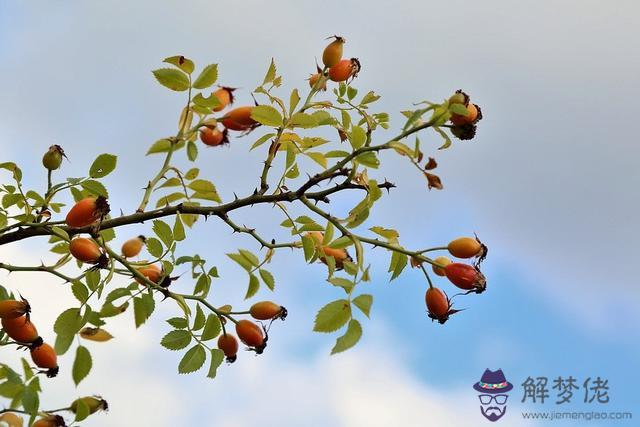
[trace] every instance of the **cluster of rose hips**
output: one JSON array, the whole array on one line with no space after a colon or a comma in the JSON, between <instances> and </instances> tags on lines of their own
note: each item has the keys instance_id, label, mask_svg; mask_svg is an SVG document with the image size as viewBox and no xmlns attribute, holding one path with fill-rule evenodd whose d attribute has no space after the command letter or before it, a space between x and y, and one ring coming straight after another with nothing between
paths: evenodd
<instances>
[{"instance_id":1,"label":"cluster of rose hips","mask_svg":"<svg viewBox=\"0 0 640 427\"><path fill-rule=\"evenodd\" d=\"M75 414L77 413L81 404L83 404L90 415L102 410L108 410L108 402L99 396L86 396L77 399L72 402L69 408L65 408L57 411L68 410ZM65 419L62 416L48 413L44 415L33 423L31 427L66 427ZM23 419L15 413L8 412L0 415L0 421L7 423L11 427L23 427Z\"/></svg>"},{"instance_id":2,"label":"cluster of rose hips","mask_svg":"<svg viewBox=\"0 0 640 427\"><path fill-rule=\"evenodd\" d=\"M326 90L327 79L337 82L343 82L356 77L361 68L358 58L342 59L345 39L339 36L333 36L334 40L325 48L322 56L324 68L317 67L317 72L309 77L309 84L312 89L319 90ZM199 138L207 146L220 146L229 142L228 135L230 131L238 131L246 134L260 125L251 117L253 106L249 105L234 108L228 111L214 124L206 124L200 129ZM233 104L235 88L221 86L210 95L217 99L218 105L212 108L213 113L220 112ZM222 123L222 131L218 126L217 122Z\"/></svg>"},{"instance_id":3,"label":"cluster of rose hips","mask_svg":"<svg viewBox=\"0 0 640 427\"><path fill-rule=\"evenodd\" d=\"M309 77L309 84L312 89L319 90L326 90L327 79L337 82L345 82L356 77L361 68L360 61L356 58L342 59L343 53L343 48L346 41L344 38L336 35L329 38L335 39L329 45L324 48L322 58L324 69L317 66L317 72Z\"/></svg>"},{"instance_id":4,"label":"cluster of rose hips","mask_svg":"<svg viewBox=\"0 0 640 427\"><path fill-rule=\"evenodd\" d=\"M445 256L440 256L434 259L433 271L437 276L447 277L452 284L468 293L483 293L486 289L486 279L479 269L479 265L487 254L487 247L476 238L468 237L461 237L450 242L447 247L450 254L457 258L467 259L476 258L474 265L455 262ZM459 311L452 307L452 302L445 292L431 284L424 295L429 317L443 325L451 315ZM420 264L412 259L412 265L416 266Z\"/></svg>"},{"instance_id":5,"label":"cluster of rose hips","mask_svg":"<svg viewBox=\"0 0 640 427\"><path fill-rule=\"evenodd\" d=\"M29 349L32 360L37 367L48 377L55 377L59 369L57 362L57 355L53 347L43 341L39 335L36 328L30 318L31 307L27 300L23 298L20 300L12 299L8 299L0 301L0 317L2 329L8 337L12 339L21 347Z\"/></svg>"},{"instance_id":6,"label":"cluster of rose hips","mask_svg":"<svg viewBox=\"0 0 640 427\"><path fill-rule=\"evenodd\" d=\"M109 211L109 205L104 197L88 197L77 202L68 213L65 221L69 227L79 228L89 226L101 220ZM93 239L81 237L76 237L71 240L69 247L70 253L79 261L92 264L96 267L105 267L108 260L107 256ZM267 328L261 327L249 320L244 319L235 322L236 332L241 341L258 354L262 353L266 346L268 338ZM285 308L270 301L262 301L251 306L249 312L254 319L265 321L286 318L287 312ZM150 281L166 288L173 279L165 275L161 267L155 264L137 267L137 271ZM228 362L232 362L236 359L239 346L237 338L225 332L218 338L218 348L223 351ZM137 256L141 251L145 243L144 235L127 240L122 246L121 251L124 257L129 258ZM141 279L135 278L139 283L144 284Z\"/></svg>"},{"instance_id":7,"label":"cluster of rose hips","mask_svg":"<svg viewBox=\"0 0 640 427\"><path fill-rule=\"evenodd\" d=\"M242 342L247 345L249 350L253 351L257 354L261 354L267 346L268 336L268 328L263 325L259 326L251 320L243 319L238 321L234 320L236 333ZM271 301L263 301L253 304L250 308L249 313L255 320L268 321L272 322L277 319L285 320L288 312L285 308ZM227 362L232 363L236 360L239 347L237 338L233 335L224 330L217 343L219 349L222 350L226 358Z\"/></svg>"},{"instance_id":8,"label":"cluster of rose hips","mask_svg":"<svg viewBox=\"0 0 640 427\"><path fill-rule=\"evenodd\" d=\"M476 104L470 102L470 96L461 90L457 90L455 94L450 97L448 101L450 105L457 104L463 105L466 109L466 115L455 113L451 113L450 121L452 124L450 127L452 133L458 138L462 140L470 140L475 136L477 127L477 122L482 119L482 112L480 107Z\"/></svg>"}]
</instances>

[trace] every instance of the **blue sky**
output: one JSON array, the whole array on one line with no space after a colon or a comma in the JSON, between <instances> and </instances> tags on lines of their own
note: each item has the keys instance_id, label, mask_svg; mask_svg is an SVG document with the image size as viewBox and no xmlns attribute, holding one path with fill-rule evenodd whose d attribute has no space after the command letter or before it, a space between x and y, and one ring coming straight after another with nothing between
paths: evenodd
<instances>
[{"instance_id":1,"label":"blue sky","mask_svg":"<svg viewBox=\"0 0 640 427\"><path fill-rule=\"evenodd\" d=\"M112 403L113 411L86 424L104 427L137 419L155 422L159 426L206 421L245 426L265 416L283 426L335 424L341 426L380 425L466 425L482 422L471 386L486 368L502 368L515 386L510 412L501 425L524 425L515 410L557 410L556 405L516 405L522 396L519 384L528 376L608 377L611 399L605 410L631 411L637 408L638 306L640 299L635 272L640 228L634 214L638 209L638 149L634 127L638 115L640 39L635 20L640 8L636 2L565 1L397 2L310 2L206 2L14 2L0 0L0 81L5 82L0 103L0 146L3 160L14 159L22 165L28 185L43 186L39 156L52 142L64 146L71 159L63 171L69 176L80 176L97 153L110 152L119 155L119 171L107 179L113 205L129 212L137 204L145 181L158 167L159 158L141 158L151 142L172 132L184 99L157 86L150 73L167 55L184 54L200 64L219 62L222 83L239 87L239 103L250 102L249 90L261 79L272 56L285 80L283 96L293 87L303 88L328 35L336 33L347 37L346 55L360 57L364 69L355 84L362 92L374 88L382 97L379 108L392 114L392 130L401 126L399 111L422 99L441 100L460 87L470 93L486 114L475 140L438 153L436 136L421 136L437 159L445 191L432 193L403 159L388 155L378 175L398 184L366 225L396 226L406 247L423 247L475 232L491 247L485 270L490 282L487 293L458 300L466 309L443 327L426 319L423 300L426 283L417 271L389 284L386 277L387 258L380 250L371 253L375 281L367 287L377 298L360 347L345 355L329 358L333 337L310 333L315 310L340 294L324 283L323 265L305 266L299 253L278 255L271 269L279 272L277 298L290 308L291 317L274 332L272 348L261 358L248 358L222 371L214 383L198 376L174 375L178 355L162 350L157 343L167 330L159 316L131 337L129 319L113 326L119 334L112 347L96 349L96 374L79 387L78 393L102 392ZM226 198L252 190L263 152L247 153L250 140L236 140L222 150L201 150L200 166ZM222 255L238 247L252 247L252 241L231 235L226 227L210 222L197 228L199 238L184 249L207 254L225 272L214 297L237 299L244 291L244 277ZM55 292L60 307L45 303L52 295L37 296L41 286L57 282L34 275L27 283L13 276L0 283L31 291L44 306L41 323L54 318L71 295ZM275 232L280 216L268 208L236 215L237 221ZM40 259L38 242L0 251L3 259L33 262ZM48 395L53 407L72 389L68 376L55 380ZM591 422L593 426L634 424ZM153 393L155 400L131 398ZM339 213L348 206L342 202L333 208ZM558 426L584 424L556 422Z\"/></svg>"}]
</instances>

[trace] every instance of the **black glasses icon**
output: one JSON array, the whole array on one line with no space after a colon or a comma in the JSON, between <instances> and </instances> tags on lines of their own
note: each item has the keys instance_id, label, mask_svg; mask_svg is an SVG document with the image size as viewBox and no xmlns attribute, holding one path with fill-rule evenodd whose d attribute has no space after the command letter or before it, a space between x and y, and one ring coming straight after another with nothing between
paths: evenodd
<instances>
[{"instance_id":1,"label":"black glasses icon","mask_svg":"<svg viewBox=\"0 0 640 427\"><path fill-rule=\"evenodd\" d=\"M508 395L504 394L491 395L489 394L482 394L478 396L480 401L483 405L487 405L494 401L498 404L501 405L505 404L508 398Z\"/></svg>"}]
</instances>

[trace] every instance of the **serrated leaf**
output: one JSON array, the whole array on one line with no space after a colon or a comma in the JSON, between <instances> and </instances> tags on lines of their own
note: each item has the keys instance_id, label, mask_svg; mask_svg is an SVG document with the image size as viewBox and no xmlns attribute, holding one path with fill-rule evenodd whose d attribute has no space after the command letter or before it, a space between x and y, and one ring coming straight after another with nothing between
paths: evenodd
<instances>
[{"instance_id":1,"label":"serrated leaf","mask_svg":"<svg viewBox=\"0 0 640 427\"><path fill-rule=\"evenodd\" d=\"M217 337L220 333L222 329L221 323L217 315L211 313L207 318L201 337L201 340L205 341L210 340Z\"/></svg>"},{"instance_id":2,"label":"serrated leaf","mask_svg":"<svg viewBox=\"0 0 640 427\"><path fill-rule=\"evenodd\" d=\"M186 236L185 233L184 226L181 219L181 215L177 214L176 216L174 225L173 230L173 237L176 241L180 241L184 240Z\"/></svg>"},{"instance_id":3,"label":"serrated leaf","mask_svg":"<svg viewBox=\"0 0 640 427\"><path fill-rule=\"evenodd\" d=\"M184 374L194 372L200 369L203 365L206 359L206 353L204 349L201 345L197 344L186 352L179 364L178 371L180 374Z\"/></svg>"},{"instance_id":4,"label":"serrated leaf","mask_svg":"<svg viewBox=\"0 0 640 427\"><path fill-rule=\"evenodd\" d=\"M164 336L161 341L161 345L166 348L170 350L179 350L187 347L191 343L192 337L189 331L184 329L180 329L171 331Z\"/></svg>"},{"instance_id":5,"label":"serrated leaf","mask_svg":"<svg viewBox=\"0 0 640 427\"><path fill-rule=\"evenodd\" d=\"M247 250L243 249L239 249L239 253L243 256L255 267L257 267L260 263L259 258L257 257L251 252Z\"/></svg>"},{"instance_id":6,"label":"serrated leaf","mask_svg":"<svg viewBox=\"0 0 640 427\"><path fill-rule=\"evenodd\" d=\"M352 300L352 303L357 307L368 317L370 316L370 311L373 301L373 296L369 294L361 294Z\"/></svg>"},{"instance_id":7,"label":"serrated leaf","mask_svg":"<svg viewBox=\"0 0 640 427\"><path fill-rule=\"evenodd\" d=\"M217 80L218 74L218 68L217 64L210 64L205 67L193 83L193 88L200 89L204 89L209 87L214 84Z\"/></svg>"},{"instance_id":8,"label":"serrated leaf","mask_svg":"<svg viewBox=\"0 0 640 427\"><path fill-rule=\"evenodd\" d=\"M273 107L266 105L260 105L253 108L251 112L251 118L260 123L267 126L278 127L282 125L282 117L279 111Z\"/></svg>"},{"instance_id":9,"label":"serrated leaf","mask_svg":"<svg viewBox=\"0 0 640 427\"><path fill-rule=\"evenodd\" d=\"M211 358L210 367L208 372L207 377L212 379L216 377L218 367L221 365L224 359L224 354L222 350L216 349L211 349Z\"/></svg>"},{"instance_id":10,"label":"serrated leaf","mask_svg":"<svg viewBox=\"0 0 640 427\"><path fill-rule=\"evenodd\" d=\"M329 303L322 308L320 310L317 314L315 320L314 331L319 332L334 332L346 324L351 316L351 307L349 301L345 299L341 299Z\"/></svg>"},{"instance_id":11,"label":"serrated leaf","mask_svg":"<svg viewBox=\"0 0 640 427\"><path fill-rule=\"evenodd\" d=\"M196 315L194 316L194 320L192 328L192 330L197 331L204 327L204 325L206 321L206 317L200 305L198 305L200 304L196 305ZM207 276L205 275L205 277L209 277Z\"/></svg>"},{"instance_id":12,"label":"serrated leaf","mask_svg":"<svg viewBox=\"0 0 640 427\"><path fill-rule=\"evenodd\" d=\"M256 294L259 289L260 285L260 283L258 279L254 274L250 274L249 277L249 283L247 291L245 295L245 300L250 298L252 297Z\"/></svg>"},{"instance_id":13,"label":"serrated leaf","mask_svg":"<svg viewBox=\"0 0 640 427\"><path fill-rule=\"evenodd\" d=\"M92 367L92 359L89 351L86 347L82 346L77 346L75 358L72 369L72 375L74 382L76 386L88 375Z\"/></svg>"},{"instance_id":14,"label":"serrated leaf","mask_svg":"<svg viewBox=\"0 0 640 427\"><path fill-rule=\"evenodd\" d=\"M179 56L175 56L164 58L163 62L171 64L177 67L186 73L191 74L194 70L195 65L191 60L180 55Z\"/></svg>"},{"instance_id":15,"label":"serrated leaf","mask_svg":"<svg viewBox=\"0 0 640 427\"><path fill-rule=\"evenodd\" d=\"M148 294L144 294L142 297L138 297L134 298L134 316L136 328L140 327L150 317L153 312L155 308L155 303L152 296Z\"/></svg>"},{"instance_id":16,"label":"serrated leaf","mask_svg":"<svg viewBox=\"0 0 640 427\"><path fill-rule=\"evenodd\" d=\"M87 180L80 183L81 187L90 193L97 196L102 196L108 199L108 192L106 188L103 184L98 181L94 180Z\"/></svg>"},{"instance_id":17,"label":"serrated leaf","mask_svg":"<svg viewBox=\"0 0 640 427\"><path fill-rule=\"evenodd\" d=\"M169 324L175 328L180 329L184 329L188 327L188 323L187 319L180 317L175 317L166 320Z\"/></svg>"},{"instance_id":18,"label":"serrated leaf","mask_svg":"<svg viewBox=\"0 0 640 427\"><path fill-rule=\"evenodd\" d=\"M70 308L61 313L56 320L54 324L54 330L57 335L68 336L72 336L76 334L84 325L84 320L80 313L80 308Z\"/></svg>"},{"instance_id":19,"label":"serrated leaf","mask_svg":"<svg viewBox=\"0 0 640 427\"><path fill-rule=\"evenodd\" d=\"M153 256L157 258L161 257L163 253L163 247L161 243L158 239L152 237L148 237L146 241L146 248L149 253Z\"/></svg>"},{"instance_id":20,"label":"serrated leaf","mask_svg":"<svg viewBox=\"0 0 640 427\"><path fill-rule=\"evenodd\" d=\"M193 141L188 141L187 146L187 156L190 161L194 161L197 159L198 153L198 149L196 145Z\"/></svg>"},{"instance_id":21,"label":"serrated leaf","mask_svg":"<svg viewBox=\"0 0 640 427\"><path fill-rule=\"evenodd\" d=\"M358 126L353 126L352 131L348 134L350 142L354 150L362 147L365 143L367 138L366 133L362 127Z\"/></svg>"},{"instance_id":22,"label":"serrated leaf","mask_svg":"<svg viewBox=\"0 0 640 427\"><path fill-rule=\"evenodd\" d=\"M100 155L95 159L90 168L89 172L90 178L101 178L108 175L110 173L116 168L117 162L117 156L105 153Z\"/></svg>"},{"instance_id":23,"label":"serrated leaf","mask_svg":"<svg viewBox=\"0 0 640 427\"><path fill-rule=\"evenodd\" d=\"M171 228L168 224L163 221L159 220L154 220L152 229L157 236L162 240L164 244L168 247L172 244L174 239L173 237L173 233Z\"/></svg>"},{"instance_id":24,"label":"serrated leaf","mask_svg":"<svg viewBox=\"0 0 640 427\"><path fill-rule=\"evenodd\" d=\"M357 344L360 339L362 335L362 328L359 322L355 319L351 319L348 326L347 330L344 335L338 338L335 345L331 350L331 354L339 353L347 350Z\"/></svg>"},{"instance_id":25,"label":"serrated leaf","mask_svg":"<svg viewBox=\"0 0 640 427\"><path fill-rule=\"evenodd\" d=\"M406 266L408 261L407 255L394 251L391 258L391 264L390 262L389 272L393 272L390 280L393 280L399 276Z\"/></svg>"},{"instance_id":26,"label":"serrated leaf","mask_svg":"<svg viewBox=\"0 0 640 427\"><path fill-rule=\"evenodd\" d=\"M290 127L296 128L295 127L307 129L317 127L318 123L314 116L304 113L296 113L290 118L288 123Z\"/></svg>"},{"instance_id":27,"label":"serrated leaf","mask_svg":"<svg viewBox=\"0 0 640 427\"><path fill-rule=\"evenodd\" d=\"M305 234L302 238L303 249L306 262L312 259L315 253L315 241L310 237L306 235Z\"/></svg>"},{"instance_id":28,"label":"serrated leaf","mask_svg":"<svg viewBox=\"0 0 640 427\"><path fill-rule=\"evenodd\" d=\"M376 169L380 166L380 161L374 152L369 151L359 155L354 159L356 163L358 163L366 167Z\"/></svg>"},{"instance_id":29,"label":"serrated leaf","mask_svg":"<svg viewBox=\"0 0 640 427\"><path fill-rule=\"evenodd\" d=\"M298 104L300 100L301 99L298 91L296 87L291 93L290 97L290 101L289 114L292 114Z\"/></svg>"},{"instance_id":30,"label":"serrated leaf","mask_svg":"<svg viewBox=\"0 0 640 427\"><path fill-rule=\"evenodd\" d=\"M270 65L263 81L263 85L272 82L276 77L276 73L277 71L275 63L273 57L270 64Z\"/></svg>"},{"instance_id":31,"label":"serrated leaf","mask_svg":"<svg viewBox=\"0 0 640 427\"><path fill-rule=\"evenodd\" d=\"M75 403L74 409L75 417L74 421L81 421L87 418L91 413L90 409L87 404L83 399L78 399Z\"/></svg>"},{"instance_id":32,"label":"serrated leaf","mask_svg":"<svg viewBox=\"0 0 640 427\"><path fill-rule=\"evenodd\" d=\"M87 299L89 295L89 292L83 283L79 281L74 281L71 287L72 292L73 294L80 303L84 303Z\"/></svg>"},{"instance_id":33,"label":"serrated leaf","mask_svg":"<svg viewBox=\"0 0 640 427\"><path fill-rule=\"evenodd\" d=\"M341 236L341 237L335 240L329 244L329 248L340 249L345 248L350 246L353 245L353 240L348 236Z\"/></svg>"},{"instance_id":34,"label":"serrated leaf","mask_svg":"<svg viewBox=\"0 0 640 427\"><path fill-rule=\"evenodd\" d=\"M263 281L268 288L273 291L275 286L275 281L273 275L268 271L264 269L259 269L259 273Z\"/></svg>"},{"instance_id":35,"label":"serrated leaf","mask_svg":"<svg viewBox=\"0 0 640 427\"><path fill-rule=\"evenodd\" d=\"M161 68L153 71L153 75L160 84L172 90L177 91L186 91L189 87L189 80L186 74L179 70L168 68Z\"/></svg>"},{"instance_id":36,"label":"serrated leaf","mask_svg":"<svg viewBox=\"0 0 640 427\"><path fill-rule=\"evenodd\" d=\"M325 169L327 168L327 160L323 153L315 152L308 152L305 154Z\"/></svg>"}]
</instances>

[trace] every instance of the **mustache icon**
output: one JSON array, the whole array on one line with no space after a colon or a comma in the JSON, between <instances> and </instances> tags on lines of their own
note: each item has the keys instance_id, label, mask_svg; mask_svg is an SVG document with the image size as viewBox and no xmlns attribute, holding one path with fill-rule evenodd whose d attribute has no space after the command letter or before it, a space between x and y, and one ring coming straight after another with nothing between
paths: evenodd
<instances>
[{"instance_id":1,"label":"mustache icon","mask_svg":"<svg viewBox=\"0 0 640 427\"><path fill-rule=\"evenodd\" d=\"M501 408L494 406L492 406L485 409L485 413L489 414L494 413L500 414L504 411L500 409Z\"/></svg>"}]
</instances>

